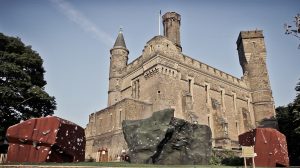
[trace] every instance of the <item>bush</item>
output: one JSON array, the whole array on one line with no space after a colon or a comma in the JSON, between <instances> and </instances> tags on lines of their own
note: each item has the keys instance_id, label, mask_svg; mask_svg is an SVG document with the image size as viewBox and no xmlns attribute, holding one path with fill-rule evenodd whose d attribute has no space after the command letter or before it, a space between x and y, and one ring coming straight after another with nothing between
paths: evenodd
<instances>
[{"instance_id":1,"label":"bush","mask_svg":"<svg viewBox=\"0 0 300 168\"><path fill-rule=\"evenodd\" d=\"M213 149L212 154L212 156L210 160L210 164L213 165L219 165L236 166L242 166L243 164L243 158L238 157L239 152L237 151L222 149Z\"/></svg>"},{"instance_id":2,"label":"bush","mask_svg":"<svg viewBox=\"0 0 300 168\"><path fill-rule=\"evenodd\" d=\"M222 165L235 166L239 166L243 165L243 158L237 157L238 156L235 156L231 157L225 158L221 161Z\"/></svg>"}]
</instances>

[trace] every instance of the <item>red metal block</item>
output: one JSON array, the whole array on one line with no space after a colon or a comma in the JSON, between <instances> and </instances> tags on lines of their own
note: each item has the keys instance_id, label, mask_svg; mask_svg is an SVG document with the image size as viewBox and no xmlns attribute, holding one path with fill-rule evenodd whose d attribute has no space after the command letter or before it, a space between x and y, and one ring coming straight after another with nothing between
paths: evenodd
<instances>
[{"instance_id":1,"label":"red metal block","mask_svg":"<svg viewBox=\"0 0 300 168\"><path fill-rule=\"evenodd\" d=\"M284 135L275 129L271 128L257 128L247 132L240 135L239 136L239 144L243 146L254 146L254 150L257 155L255 158L255 163L257 166L268 167L285 166L289 166L289 160L286 140L285 135Z\"/></svg>"},{"instance_id":2,"label":"red metal block","mask_svg":"<svg viewBox=\"0 0 300 168\"><path fill-rule=\"evenodd\" d=\"M7 162L75 162L84 161L85 147L85 136L83 128L69 121L57 117L49 116L51 117L36 118L27 120L23 122L12 126L8 128L6 135L9 143Z\"/></svg>"}]
</instances>

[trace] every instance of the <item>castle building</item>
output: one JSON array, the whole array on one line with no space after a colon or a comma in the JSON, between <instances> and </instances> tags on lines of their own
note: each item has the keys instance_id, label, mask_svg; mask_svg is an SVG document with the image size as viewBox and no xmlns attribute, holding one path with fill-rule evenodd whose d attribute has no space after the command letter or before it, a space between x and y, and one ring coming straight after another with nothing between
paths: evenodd
<instances>
[{"instance_id":1,"label":"castle building","mask_svg":"<svg viewBox=\"0 0 300 168\"><path fill-rule=\"evenodd\" d=\"M110 67L109 76L108 107L104 109L89 115L89 122L86 128L86 158L95 158L98 150L102 148L108 149L108 154L113 161L122 151L127 150L127 146L123 136L122 125L122 120L133 120L146 118L156 111L168 108L175 108L175 117L184 119L191 122L207 125L211 128L212 132L213 146L219 148L224 148L229 149L238 147L238 135L256 127L273 124L272 119L275 115L274 103L266 63L266 50L264 40L263 32L258 30L252 31L241 31L236 42L240 62L243 72L243 76L238 78L192 58L182 53L182 49L180 41L180 34L181 16L174 12L168 12L163 15L164 36L156 36L147 42L144 48L141 56L129 63L128 60L129 51L126 46L122 31L120 31L113 47L110 51Z\"/></svg>"}]
</instances>

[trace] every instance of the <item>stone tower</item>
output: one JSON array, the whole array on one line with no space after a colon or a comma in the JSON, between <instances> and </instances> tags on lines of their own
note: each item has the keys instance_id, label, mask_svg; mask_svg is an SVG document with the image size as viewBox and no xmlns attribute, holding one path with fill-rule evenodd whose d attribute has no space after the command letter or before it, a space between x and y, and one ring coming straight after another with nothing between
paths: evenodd
<instances>
[{"instance_id":1,"label":"stone tower","mask_svg":"<svg viewBox=\"0 0 300 168\"><path fill-rule=\"evenodd\" d=\"M244 31L240 32L237 42L237 46L239 57L240 64L243 70L244 77L250 86L252 97L253 108L255 117L255 121L257 126L274 127L274 123L271 118L275 116L274 102L270 85L268 73L266 63L266 51L263 33L262 31L256 31ZM260 121L264 121L263 123Z\"/></svg>"},{"instance_id":2,"label":"stone tower","mask_svg":"<svg viewBox=\"0 0 300 168\"><path fill-rule=\"evenodd\" d=\"M113 47L110 51L111 55L110 60L109 82L108 99L108 106L110 106L121 100L122 96L121 95L121 86L122 80L121 82L122 73L124 69L127 65L128 59L129 50L126 47L125 41L123 35L121 28L118 35L118 36Z\"/></svg>"},{"instance_id":3,"label":"stone tower","mask_svg":"<svg viewBox=\"0 0 300 168\"><path fill-rule=\"evenodd\" d=\"M180 41L180 32L181 16L175 12L167 12L162 16L163 20L164 32L164 36L165 36L176 45L179 50L182 51L182 49Z\"/></svg>"}]
</instances>

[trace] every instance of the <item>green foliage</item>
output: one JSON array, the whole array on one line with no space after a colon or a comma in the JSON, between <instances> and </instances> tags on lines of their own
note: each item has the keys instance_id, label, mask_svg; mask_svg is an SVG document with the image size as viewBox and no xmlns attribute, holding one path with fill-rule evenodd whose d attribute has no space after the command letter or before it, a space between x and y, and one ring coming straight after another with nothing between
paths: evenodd
<instances>
[{"instance_id":1,"label":"green foliage","mask_svg":"<svg viewBox=\"0 0 300 168\"><path fill-rule=\"evenodd\" d=\"M37 52L33 51L30 46L25 46L19 38L9 37L1 33L0 34L0 141L4 138L6 129L10 126L20 122L20 120L26 120L33 117L37 117L54 114L53 113L56 107L55 98L48 95L44 88L46 82L44 79L44 74L43 61Z\"/></svg>"},{"instance_id":2,"label":"green foliage","mask_svg":"<svg viewBox=\"0 0 300 168\"><path fill-rule=\"evenodd\" d=\"M276 115L278 122L279 127L279 131L285 135L287 140L289 156L290 161L290 165L299 165L300 161L300 109L300 82L297 84L295 89L297 93L296 97L293 102L286 106L280 106L276 108Z\"/></svg>"},{"instance_id":3,"label":"green foliage","mask_svg":"<svg viewBox=\"0 0 300 168\"><path fill-rule=\"evenodd\" d=\"M210 164L213 165L218 165L235 166L239 166L243 165L243 159L237 156L237 152L230 150L223 149L221 150L216 150L216 149L212 151L212 156L210 160Z\"/></svg>"},{"instance_id":4,"label":"green foliage","mask_svg":"<svg viewBox=\"0 0 300 168\"><path fill-rule=\"evenodd\" d=\"M212 165L221 165L222 159L221 157L216 155L212 155L212 157L210 159L209 164Z\"/></svg>"},{"instance_id":5,"label":"green foliage","mask_svg":"<svg viewBox=\"0 0 300 168\"><path fill-rule=\"evenodd\" d=\"M222 165L233 166L239 166L243 165L244 161L243 163L243 158L241 158L236 156L233 156L226 158L222 160Z\"/></svg>"}]
</instances>

